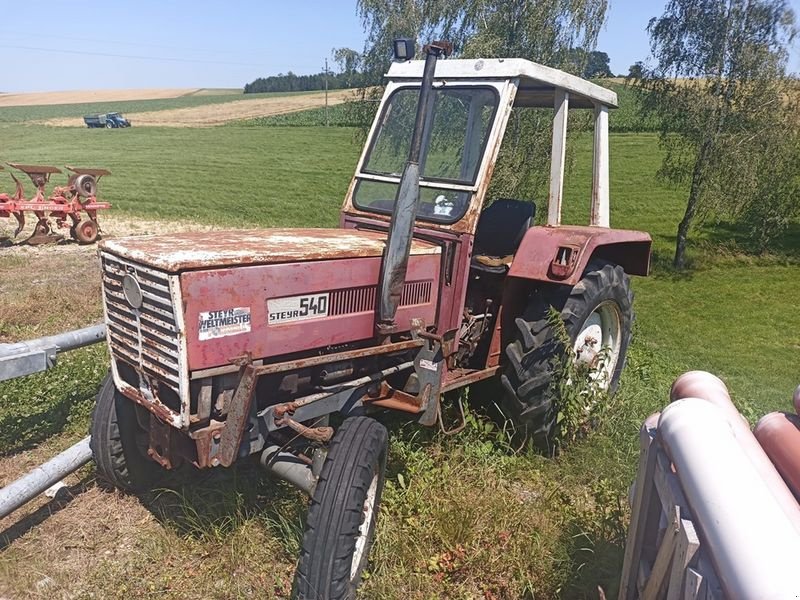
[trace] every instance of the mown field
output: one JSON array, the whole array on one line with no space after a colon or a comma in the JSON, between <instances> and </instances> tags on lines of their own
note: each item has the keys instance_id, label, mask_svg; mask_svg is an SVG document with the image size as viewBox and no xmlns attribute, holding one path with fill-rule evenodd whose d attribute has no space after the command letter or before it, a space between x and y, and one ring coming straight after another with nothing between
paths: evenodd
<instances>
[{"instance_id":1,"label":"mown field","mask_svg":"<svg viewBox=\"0 0 800 600\"><path fill-rule=\"evenodd\" d=\"M654 238L653 276L634 280L637 317L634 341L619 393L600 412L597 427L554 460L510 449L501 433L474 408L466 430L453 438L390 419L391 453L384 505L363 598L456 599L597 598L599 585L610 599L616 595L627 515L626 496L636 468L638 427L648 414L664 406L671 381L685 369L709 369L727 381L737 404L750 419L775 409L789 409L792 390L800 382L795 357L800 347L800 315L793 305L797 290L800 229L795 228L774 255L755 257L740 252L735 231L699 230L690 249L692 270L677 274L668 267L684 194L655 180L661 154L654 134L614 133L611 139L612 226L648 230ZM75 498L46 506L43 501L0 522L0 597L287 598L304 515L302 496L245 465L196 477L182 472L167 487L135 498L98 488L90 466L68 481ZM332 226L359 153L356 129L254 124L206 129L147 128L108 132L14 124L0 124L0 160L105 166L115 172L100 187L118 215L173 227L168 221L217 226ZM66 356L58 368L47 374L0 384L0 485L85 435L94 391L105 370L105 350L96 347ZM6 253L0 247L0 339L9 342L97 320L99 301L96 264L91 252L59 254L65 247ZM565 216L577 221L586 219L591 178L589 138L578 138L573 168L566 184Z\"/></svg>"}]
</instances>

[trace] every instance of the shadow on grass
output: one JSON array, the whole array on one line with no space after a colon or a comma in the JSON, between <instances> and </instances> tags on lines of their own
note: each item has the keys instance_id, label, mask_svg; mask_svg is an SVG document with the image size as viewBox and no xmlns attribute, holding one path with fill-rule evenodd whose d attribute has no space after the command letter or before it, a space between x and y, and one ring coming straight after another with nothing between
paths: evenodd
<instances>
[{"instance_id":1,"label":"shadow on grass","mask_svg":"<svg viewBox=\"0 0 800 600\"><path fill-rule=\"evenodd\" d=\"M241 460L231 468L217 468L207 471L199 471L190 466L183 467L170 476L172 480L139 496L140 503L163 525L183 537L198 540L222 540L253 519L265 526L282 545L287 554L294 559L297 555L304 530L308 497L299 490L269 474L253 460Z\"/></svg>"},{"instance_id":2,"label":"shadow on grass","mask_svg":"<svg viewBox=\"0 0 800 600\"><path fill-rule=\"evenodd\" d=\"M572 599L595 599L602 598L598 590L602 589L606 598L616 598L619 590L619 579L622 568L624 552L624 545L600 538L584 534L574 535L570 542L570 550L571 566L568 571L571 575L563 587L561 597Z\"/></svg>"},{"instance_id":3,"label":"shadow on grass","mask_svg":"<svg viewBox=\"0 0 800 600\"><path fill-rule=\"evenodd\" d=\"M61 433L71 426L83 429L89 423L89 418L100 383L108 368L104 347L96 345L91 347L72 351L59 358L57 366L47 371L0 382L0 457L17 453L34 447Z\"/></svg>"},{"instance_id":4,"label":"shadow on grass","mask_svg":"<svg viewBox=\"0 0 800 600\"><path fill-rule=\"evenodd\" d=\"M85 477L78 483L69 487L61 488L53 499L32 513L0 532L0 553L9 547L13 542L22 537L34 528L41 524L52 515L67 507L77 496L85 491L94 477Z\"/></svg>"},{"instance_id":5,"label":"shadow on grass","mask_svg":"<svg viewBox=\"0 0 800 600\"><path fill-rule=\"evenodd\" d=\"M32 410L21 414L17 412L12 412L0 418L0 457L11 455L36 447L50 438L63 432L76 413L88 413L94 400L91 396L87 398L76 396L72 391L64 391L40 411Z\"/></svg>"},{"instance_id":6,"label":"shadow on grass","mask_svg":"<svg viewBox=\"0 0 800 600\"><path fill-rule=\"evenodd\" d=\"M703 225L701 230L711 244L721 247L731 253L738 253L759 256L759 249L755 247L752 240L748 235L747 229L741 224L721 222L713 225ZM784 232L769 243L769 254L787 259L800 259L800 223L791 223Z\"/></svg>"}]
</instances>

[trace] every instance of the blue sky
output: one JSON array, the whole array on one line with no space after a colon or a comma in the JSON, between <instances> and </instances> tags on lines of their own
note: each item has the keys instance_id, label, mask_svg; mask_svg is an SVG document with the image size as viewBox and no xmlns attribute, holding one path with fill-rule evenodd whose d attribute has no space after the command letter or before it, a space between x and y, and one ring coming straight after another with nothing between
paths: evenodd
<instances>
[{"instance_id":1,"label":"blue sky","mask_svg":"<svg viewBox=\"0 0 800 600\"><path fill-rule=\"evenodd\" d=\"M332 48L344 46L362 50L364 35L356 10L356 0L248 1L211 2L206 0L139 0L134 3L92 0L0 0L0 91L11 92L86 89L168 87L239 87L259 76L285 72L308 73L320 71ZM610 54L613 73L626 73L629 65L648 56L649 46L645 28L649 19L662 13L663 0L610 0L611 8L597 48ZM790 67L800 72L800 53L795 47ZM790 1L800 17L800 0Z\"/></svg>"}]
</instances>

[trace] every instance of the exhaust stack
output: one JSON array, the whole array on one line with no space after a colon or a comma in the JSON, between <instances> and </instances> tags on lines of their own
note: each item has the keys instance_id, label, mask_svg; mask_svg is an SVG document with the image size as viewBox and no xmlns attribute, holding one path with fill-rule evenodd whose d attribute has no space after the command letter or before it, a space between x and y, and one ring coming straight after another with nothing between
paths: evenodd
<instances>
[{"instance_id":1,"label":"exhaust stack","mask_svg":"<svg viewBox=\"0 0 800 600\"><path fill-rule=\"evenodd\" d=\"M388 336L396 330L395 318L406 276L414 224L419 200L420 160L422 142L430 125L430 117L432 113L433 91L432 86L436 63L440 55L449 56L452 51L452 43L437 41L423 47L426 56L419 98L408 158L399 184L392 215L386 247L384 251L379 288L379 295L376 331L380 337ZM399 58L408 58L412 55L406 51Z\"/></svg>"}]
</instances>

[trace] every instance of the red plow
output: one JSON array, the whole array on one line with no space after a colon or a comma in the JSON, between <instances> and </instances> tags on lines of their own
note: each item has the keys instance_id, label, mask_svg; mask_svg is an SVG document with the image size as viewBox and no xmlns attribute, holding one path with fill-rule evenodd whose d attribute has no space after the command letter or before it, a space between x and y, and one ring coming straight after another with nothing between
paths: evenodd
<instances>
[{"instance_id":1,"label":"red plow","mask_svg":"<svg viewBox=\"0 0 800 600\"><path fill-rule=\"evenodd\" d=\"M11 176L16 188L13 196L0 192L0 217L14 217L18 223L13 237L18 236L25 226L26 219L25 212L32 212L37 219L33 234L25 241L29 244L34 245L58 242L65 237L55 232L57 228L69 228L71 238L82 244L91 244L97 240L100 230L97 219L98 210L110 208L111 204L97 200L97 191L98 181L102 176L111 174L109 170L66 167L70 174L66 186L55 186L47 198L45 189L53 173L63 173L60 168L49 166L6 163L11 167L28 175L36 189L34 197L26 200L23 185L12 172Z\"/></svg>"}]
</instances>

